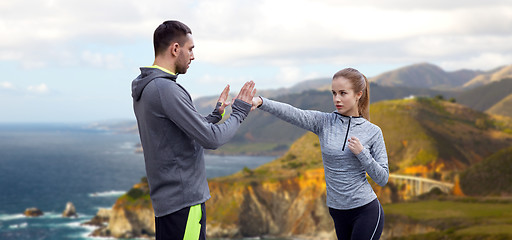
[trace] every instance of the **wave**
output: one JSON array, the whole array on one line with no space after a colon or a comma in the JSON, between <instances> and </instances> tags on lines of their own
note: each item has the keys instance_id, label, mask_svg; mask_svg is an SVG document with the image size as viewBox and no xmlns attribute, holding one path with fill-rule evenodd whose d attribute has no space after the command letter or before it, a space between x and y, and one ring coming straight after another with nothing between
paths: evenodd
<instances>
[{"instance_id":1,"label":"wave","mask_svg":"<svg viewBox=\"0 0 512 240\"><path fill-rule=\"evenodd\" d=\"M62 218L62 213L56 212L43 212L43 215L36 218L47 219L55 219Z\"/></svg>"},{"instance_id":2,"label":"wave","mask_svg":"<svg viewBox=\"0 0 512 240\"><path fill-rule=\"evenodd\" d=\"M8 221L13 220L26 218L26 216L22 214L0 214L0 221Z\"/></svg>"},{"instance_id":3,"label":"wave","mask_svg":"<svg viewBox=\"0 0 512 240\"><path fill-rule=\"evenodd\" d=\"M28 225L28 223L24 222L23 223L17 224L13 224L9 225L9 229L15 229L26 228Z\"/></svg>"},{"instance_id":4,"label":"wave","mask_svg":"<svg viewBox=\"0 0 512 240\"><path fill-rule=\"evenodd\" d=\"M100 192L91 193L90 192L89 197L117 197L122 195L126 193L126 191L119 191L114 190L110 191Z\"/></svg>"}]
</instances>

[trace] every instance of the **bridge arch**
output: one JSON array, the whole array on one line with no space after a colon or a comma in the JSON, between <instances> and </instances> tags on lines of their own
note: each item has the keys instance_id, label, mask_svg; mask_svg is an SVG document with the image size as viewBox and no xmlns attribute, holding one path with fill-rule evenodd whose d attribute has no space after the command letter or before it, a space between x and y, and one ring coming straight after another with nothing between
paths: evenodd
<instances>
[{"instance_id":1,"label":"bridge arch","mask_svg":"<svg viewBox=\"0 0 512 240\"><path fill-rule=\"evenodd\" d=\"M453 192L454 184L452 183L439 181L431 179L413 176L407 175L393 174L389 174L389 181L393 183L393 184L397 186L401 186L399 191L402 191L405 199L421 195L429 192L436 188L447 194L451 194Z\"/></svg>"}]
</instances>

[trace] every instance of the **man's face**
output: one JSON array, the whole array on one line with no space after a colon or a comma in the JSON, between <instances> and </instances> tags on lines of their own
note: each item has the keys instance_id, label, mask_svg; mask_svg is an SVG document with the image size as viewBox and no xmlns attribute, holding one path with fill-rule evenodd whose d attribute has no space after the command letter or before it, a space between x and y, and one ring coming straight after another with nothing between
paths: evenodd
<instances>
[{"instance_id":1,"label":"man's face","mask_svg":"<svg viewBox=\"0 0 512 240\"><path fill-rule=\"evenodd\" d=\"M176 63L176 73L179 74L185 74L187 71L192 60L194 60L194 56L193 52L194 44L191 34L187 34L186 39L186 40L183 46L180 46L180 50Z\"/></svg>"}]
</instances>

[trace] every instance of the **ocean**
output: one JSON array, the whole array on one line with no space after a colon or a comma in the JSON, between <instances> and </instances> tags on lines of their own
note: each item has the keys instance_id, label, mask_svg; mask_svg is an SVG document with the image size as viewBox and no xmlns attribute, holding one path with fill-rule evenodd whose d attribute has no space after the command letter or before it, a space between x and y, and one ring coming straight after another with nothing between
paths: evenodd
<instances>
[{"instance_id":1,"label":"ocean","mask_svg":"<svg viewBox=\"0 0 512 240\"><path fill-rule=\"evenodd\" d=\"M92 218L100 208L109 208L115 203L116 199L127 191L145 175L143 155L134 151L140 138L135 134L124 134L89 128L81 125L65 124L0 124L0 240L24 240L49 239L53 240L70 239L84 240L97 238L87 237L95 228L81 225ZM229 175L247 167L252 169L275 158L267 156L227 156L205 155L207 178ZM72 202L76 208L78 218L65 218L61 216L67 202ZM25 217L23 213L25 209L35 207L43 211L44 215L39 217Z\"/></svg>"}]
</instances>

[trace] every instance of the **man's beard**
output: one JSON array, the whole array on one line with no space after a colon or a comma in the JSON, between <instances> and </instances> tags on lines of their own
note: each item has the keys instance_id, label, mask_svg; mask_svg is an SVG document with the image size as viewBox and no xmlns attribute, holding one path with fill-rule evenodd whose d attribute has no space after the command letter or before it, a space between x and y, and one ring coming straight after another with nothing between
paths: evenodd
<instances>
[{"instance_id":1,"label":"man's beard","mask_svg":"<svg viewBox=\"0 0 512 240\"><path fill-rule=\"evenodd\" d=\"M188 68L188 62L181 53L178 58L178 60L176 66L176 74L185 74L187 72Z\"/></svg>"}]
</instances>

